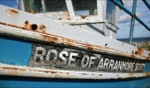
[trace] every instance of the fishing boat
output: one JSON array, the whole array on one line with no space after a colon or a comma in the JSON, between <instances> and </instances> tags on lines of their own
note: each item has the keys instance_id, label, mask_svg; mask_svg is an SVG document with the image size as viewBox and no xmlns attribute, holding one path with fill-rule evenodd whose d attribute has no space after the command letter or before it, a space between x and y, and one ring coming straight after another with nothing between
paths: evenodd
<instances>
[{"instance_id":1,"label":"fishing boat","mask_svg":"<svg viewBox=\"0 0 150 88\"><path fill-rule=\"evenodd\" d=\"M133 0L133 7L132 12L124 7L122 0L18 0L19 9L16 9L2 5L0 5L0 62L0 87L43 87L79 87L99 87L109 87L113 88L117 87L148 88L150 87L150 51L145 50L132 45L133 37L134 21L136 20L143 25L146 29L150 31L150 29L136 14L136 6L137 0ZM118 19L120 14L120 10L124 10L127 14L131 15L130 44L116 40L116 35L119 28L117 27ZM148 1L144 0L143 1L149 9Z\"/></svg>"}]
</instances>

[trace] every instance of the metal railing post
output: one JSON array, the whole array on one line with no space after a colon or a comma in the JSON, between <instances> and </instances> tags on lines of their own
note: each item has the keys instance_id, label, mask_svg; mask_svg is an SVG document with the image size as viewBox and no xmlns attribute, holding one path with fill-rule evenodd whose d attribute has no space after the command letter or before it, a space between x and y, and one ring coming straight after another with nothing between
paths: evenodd
<instances>
[{"instance_id":1,"label":"metal railing post","mask_svg":"<svg viewBox=\"0 0 150 88\"><path fill-rule=\"evenodd\" d=\"M129 38L130 39L129 43L132 44L133 40L134 30L134 26L136 14L136 10L137 0L134 0L133 2L132 11L133 15L134 14L131 19L130 29L130 33Z\"/></svg>"},{"instance_id":2,"label":"metal railing post","mask_svg":"<svg viewBox=\"0 0 150 88\"><path fill-rule=\"evenodd\" d=\"M131 30L132 29L135 27L134 26L135 19L141 24L149 31L150 31L150 27L143 22L139 17L137 17L134 11L136 11L136 8L137 0L134 0L133 5L136 5L132 7L132 12L122 5L123 4L119 2L121 1L115 0L109 0L111 1L116 5L123 10L132 17L130 28L132 28L130 29L130 35L132 37L130 41L131 42L132 42L133 36L133 32L134 30ZM143 1L149 9L150 6L146 0L143 0Z\"/></svg>"},{"instance_id":3,"label":"metal railing post","mask_svg":"<svg viewBox=\"0 0 150 88\"><path fill-rule=\"evenodd\" d=\"M41 0L42 7L44 12L48 12L47 11L45 3L45 0Z\"/></svg>"},{"instance_id":4,"label":"metal railing post","mask_svg":"<svg viewBox=\"0 0 150 88\"><path fill-rule=\"evenodd\" d=\"M150 4L146 1L148 0L143 0L143 1L148 8L150 9Z\"/></svg>"}]
</instances>

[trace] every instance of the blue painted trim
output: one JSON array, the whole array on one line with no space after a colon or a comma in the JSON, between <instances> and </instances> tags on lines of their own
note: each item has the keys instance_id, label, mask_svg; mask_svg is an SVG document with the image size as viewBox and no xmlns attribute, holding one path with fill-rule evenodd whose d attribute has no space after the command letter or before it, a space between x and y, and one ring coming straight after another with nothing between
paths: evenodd
<instances>
[{"instance_id":1,"label":"blue painted trim","mask_svg":"<svg viewBox=\"0 0 150 88\"><path fill-rule=\"evenodd\" d=\"M129 10L125 7L119 2L116 0L111 0L113 3L122 9L131 16L133 17L134 16L136 20L140 23L149 31L150 31L150 29L142 20Z\"/></svg>"},{"instance_id":2,"label":"blue painted trim","mask_svg":"<svg viewBox=\"0 0 150 88\"><path fill-rule=\"evenodd\" d=\"M0 62L3 63L14 65L28 65L29 63L30 58L32 50L32 44L27 42L20 41L13 39L4 38L0 38Z\"/></svg>"},{"instance_id":3,"label":"blue painted trim","mask_svg":"<svg viewBox=\"0 0 150 88\"><path fill-rule=\"evenodd\" d=\"M132 44L133 40L134 30L134 26L136 13L136 10L137 0L134 0L133 3L132 9L132 13L135 14L134 16L132 16L130 27L130 32L129 36L130 40L129 43Z\"/></svg>"},{"instance_id":4,"label":"blue painted trim","mask_svg":"<svg viewBox=\"0 0 150 88\"><path fill-rule=\"evenodd\" d=\"M148 8L150 9L150 4L146 1L148 0L143 0L143 1Z\"/></svg>"},{"instance_id":5,"label":"blue painted trim","mask_svg":"<svg viewBox=\"0 0 150 88\"><path fill-rule=\"evenodd\" d=\"M134 37L133 42L139 42L150 41L150 37L142 37L140 38L135 38ZM129 40L129 38L121 38L116 40L122 41L127 43Z\"/></svg>"},{"instance_id":6,"label":"blue painted trim","mask_svg":"<svg viewBox=\"0 0 150 88\"><path fill-rule=\"evenodd\" d=\"M150 88L150 78L131 79L121 80L92 80L70 79L54 79L38 78L22 77L11 77L5 76L0 78L0 88L5 88L3 87L8 88Z\"/></svg>"}]
</instances>

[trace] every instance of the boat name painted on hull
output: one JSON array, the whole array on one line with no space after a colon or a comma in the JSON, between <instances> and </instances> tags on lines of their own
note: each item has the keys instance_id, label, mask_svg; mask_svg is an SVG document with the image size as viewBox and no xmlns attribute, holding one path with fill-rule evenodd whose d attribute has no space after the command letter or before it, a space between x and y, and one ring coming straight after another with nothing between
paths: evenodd
<instances>
[{"instance_id":1,"label":"boat name painted on hull","mask_svg":"<svg viewBox=\"0 0 150 88\"><path fill-rule=\"evenodd\" d=\"M130 60L129 58L119 57L113 56L107 55L109 54L99 53L94 53L92 52L75 49L70 48L66 48L63 46L52 46L46 45L34 44L33 49L32 55L29 66L34 66L48 68L56 69L69 70L77 70L84 71L82 70L89 71L102 71L113 72L111 71L120 72L143 72L143 71L145 67L145 63L144 63L141 61Z\"/></svg>"}]
</instances>

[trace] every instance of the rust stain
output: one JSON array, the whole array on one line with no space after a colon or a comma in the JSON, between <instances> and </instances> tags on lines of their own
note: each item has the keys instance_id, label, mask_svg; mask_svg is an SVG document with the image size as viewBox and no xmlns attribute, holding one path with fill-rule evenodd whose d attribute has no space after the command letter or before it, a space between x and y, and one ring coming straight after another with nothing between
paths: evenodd
<instances>
[{"instance_id":1,"label":"rust stain","mask_svg":"<svg viewBox=\"0 0 150 88\"><path fill-rule=\"evenodd\" d=\"M24 23L26 25L30 24L29 23L27 19Z\"/></svg>"},{"instance_id":2,"label":"rust stain","mask_svg":"<svg viewBox=\"0 0 150 88\"><path fill-rule=\"evenodd\" d=\"M49 71L45 70L37 70L38 72L49 73L54 74L59 73L55 71L51 71L47 70Z\"/></svg>"},{"instance_id":3,"label":"rust stain","mask_svg":"<svg viewBox=\"0 0 150 88\"><path fill-rule=\"evenodd\" d=\"M26 28L22 27L15 25L9 24L2 22L0 22L0 24L9 26L17 28L25 29Z\"/></svg>"},{"instance_id":4,"label":"rust stain","mask_svg":"<svg viewBox=\"0 0 150 88\"><path fill-rule=\"evenodd\" d=\"M89 50L93 50L93 49L92 45L88 44L87 45L87 49Z\"/></svg>"},{"instance_id":5,"label":"rust stain","mask_svg":"<svg viewBox=\"0 0 150 88\"><path fill-rule=\"evenodd\" d=\"M74 46L73 43L74 41L66 38L62 38L63 42L62 40L62 43L66 42L66 44L64 45L70 46Z\"/></svg>"},{"instance_id":6,"label":"rust stain","mask_svg":"<svg viewBox=\"0 0 150 88\"><path fill-rule=\"evenodd\" d=\"M57 43L59 39L56 37L51 37L47 35L44 35L40 34L43 36L43 40L47 41L48 42Z\"/></svg>"},{"instance_id":7,"label":"rust stain","mask_svg":"<svg viewBox=\"0 0 150 88\"><path fill-rule=\"evenodd\" d=\"M24 23L24 28L28 30L36 31L38 29L38 25L34 24L30 24L28 20L27 19Z\"/></svg>"},{"instance_id":8,"label":"rust stain","mask_svg":"<svg viewBox=\"0 0 150 88\"><path fill-rule=\"evenodd\" d=\"M108 47L102 46L91 44L90 44L83 42L75 40L73 40L59 36L46 33L42 33L38 31L33 31L38 33L40 34L38 35L41 35L43 39L43 41L48 42L59 44L63 44L69 46L76 47L84 49L87 49L91 51L93 50L98 51L100 52L109 54L114 55L126 57L132 58L136 58L137 60L137 56L133 54L131 55L129 55L123 52L117 52L119 51ZM24 22L24 27L20 27L15 25L8 24L1 22L0 23L1 24L10 26L18 28L25 29L29 31L31 31L33 30L30 30L28 24L29 26L29 24L28 20ZM144 50L140 48L139 48L137 52L134 53L141 56L144 55ZM42 24L42 28L45 28L44 24L43 26Z\"/></svg>"},{"instance_id":9,"label":"rust stain","mask_svg":"<svg viewBox=\"0 0 150 88\"><path fill-rule=\"evenodd\" d=\"M29 25L29 23L27 19L24 23L24 28L30 30Z\"/></svg>"},{"instance_id":10,"label":"rust stain","mask_svg":"<svg viewBox=\"0 0 150 88\"><path fill-rule=\"evenodd\" d=\"M18 70L24 72L27 70L23 69L12 67L2 67L3 70L13 70L17 71Z\"/></svg>"},{"instance_id":11,"label":"rust stain","mask_svg":"<svg viewBox=\"0 0 150 88\"><path fill-rule=\"evenodd\" d=\"M55 77L58 78L72 78L73 77L68 75L67 77L66 76L65 74L65 77L64 77L58 74L63 74L64 73L69 74L69 72L64 72L54 71L51 69L47 70L41 69L35 69L32 67L21 68L13 67L9 67L5 66L0 68L4 71L4 69L5 71L6 69L5 74L7 71L11 73L6 75L24 76L38 77L51 78L55 78ZM135 73L129 73L127 77L122 77L118 74L117 73L117 77L111 78L109 79L126 79L129 78L127 79L134 78L139 78L135 75L133 74ZM149 77L150 77L150 72L146 72L148 73L143 73L142 76L138 76L141 77L146 77L144 76ZM89 78L92 79L94 79L92 77L88 77L89 74L90 76L90 74L84 73L80 73L78 74L82 76L83 75L84 75ZM98 78L98 74L91 74L94 78L95 75L96 77L95 76L96 80ZM46 73L48 74L38 74L38 72ZM31 73L35 73L36 74L31 74L30 76L29 72L30 73L31 70ZM52 75L53 73L54 77L52 77L49 75ZM99 74L99 76L103 76L103 74ZM78 77L81 78L83 77ZM24 74L25 72L25 76Z\"/></svg>"},{"instance_id":12,"label":"rust stain","mask_svg":"<svg viewBox=\"0 0 150 88\"><path fill-rule=\"evenodd\" d=\"M89 50L95 50L93 49L102 50L105 52L103 53L109 53L104 51L107 50L117 51L113 49L108 48L110 47L106 47L90 44L86 43L74 40L73 40L66 38L55 35L49 34L43 33L45 34L40 34L43 36L43 40L48 41L46 42L51 42L55 43L62 44L75 47L82 48L83 47ZM124 53L120 52L115 52L111 54L115 55L114 54L116 55L117 53L117 56L121 56L125 55L126 58L126 56ZM135 58L136 58L136 55L132 55L129 57ZM127 56L128 57L130 56Z\"/></svg>"},{"instance_id":13,"label":"rust stain","mask_svg":"<svg viewBox=\"0 0 150 88\"><path fill-rule=\"evenodd\" d=\"M70 16L68 12L65 12L65 19L67 20L71 20Z\"/></svg>"},{"instance_id":14,"label":"rust stain","mask_svg":"<svg viewBox=\"0 0 150 88\"><path fill-rule=\"evenodd\" d=\"M138 51L135 51L136 56L138 53Z\"/></svg>"},{"instance_id":15,"label":"rust stain","mask_svg":"<svg viewBox=\"0 0 150 88\"><path fill-rule=\"evenodd\" d=\"M11 9L10 11L16 14L20 13L16 10L12 9Z\"/></svg>"},{"instance_id":16,"label":"rust stain","mask_svg":"<svg viewBox=\"0 0 150 88\"><path fill-rule=\"evenodd\" d=\"M45 73L57 74L58 73L62 74L62 72L53 71L51 70L30 70L32 71ZM69 74L69 72L66 72L66 74Z\"/></svg>"},{"instance_id":17,"label":"rust stain","mask_svg":"<svg viewBox=\"0 0 150 88\"><path fill-rule=\"evenodd\" d=\"M131 72L129 75L130 76L125 78L128 79L126 78L130 79L135 77L134 76Z\"/></svg>"},{"instance_id":18,"label":"rust stain","mask_svg":"<svg viewBox=\"0 0 150 88\"><path fill-rule=\"evenodd\" d=\"M28 70L25 69L12 67L2 67L3 70L9 70L14 71L12 70L17 71L26 72ZM54 74L59 73L57 71L45 70L32 70L28 69L31 71L39 72L48 73Z\"/></svg>"},{"instance_id":19,"label":"rust stain","mask_svg":"<svg viewBox=\"0 0 150 88\"><path fill-rule=\"evenodd\" d=\"M51 72L49 71L45 71L37 70L38 72L49 73Z\"/></svg>"},{"instance_id":20,"label":"rust stain","mask_svg":"<svg viewBox=\"0 0 150 88\"><path fill-rule=\"evenodd\" d=\"M132 72L130 75L129 73L129 77L133 77L133 76Z\"/></svg>"},{"instance_id":21,"label":"rust stain","mask_svg":"<svg viewBox=\"0 0 150 88\"><path fill-rule=\"evenodd\" d=\"M7 9L6 12L7 15L10 16L16 16L20 13L16 10L12 9Z\"/></svg>"},{"instance_id":22,"label":"rust stain","mask_svg":"<svg viewBox=\"0 0 150 88\"><path fill-rule=\"evenodd\" d=\"M51 71L52 74L55 74L59 72Z\"/></svg>"},{"instance_id":23,"label":"rust stain","mask_svg":"<svg viewBox=\"0 0 150 88\"><path fill-rule=\"evenodd\" d=\"M65 19L70 20L72 19L69 17Z\"/></svg>"},{"instance_id":24,"label":"rust stain","mask_svg":"<svg viewBox=\"0 0 150 88\"><path fill-rule=\"evenodd\" d=\"M88 16L82 16L81 14L81 18L84 19Z\"/></svg>"},{"instance_id":25,"label":"rust stain","mask_svg":"<svg viewBox=\"0 0 150 88\"><path fill-rule=\"evenodd\" d=\"M149 77L150 75L150 73L146 73L147 77Z\"/></svg>"},{"instance_id":26,"label":"rust stain","mask_svg":"<svg viewBox=\"0 0 150 88\"><path fill-rule=\"evenodd\" d=\"M131 57L135 58L136 57L133 53L131 56Z\"/></svg>"},{"instance_id":27,"label":"rust stain","mask_svg":"<svg viewBox=\"0 0 150 88\"><path fill-rule=\"evenodd\" d=\"M39 25L39 30L37 31L41 32L45 32L46 28L44 25Z\"/></svg>"},{"instance_id":28,"label":"rust stain","mask_svg":"<svg viewBox=\"0 0 150 88\"><path fill-rule=\"evenodd\" d=\"M44 25L39 25L39 28L37 24L29 24L29 21L27 19L24 23L24 28L32 31L41 32L45 32L46 28Z\"/></svg>"},{"instance_id":29,"label":"rust stain","mask_svg":"<svg viewBox=\"0 0 150 88\"><path fill-rule=\"evenodd\" d=\"M150 58L148 57L146 57L146 60L150 60Z\"/></svg>"},{"instance_id":30,"label":"rust stain","mask_svg":"<svg viewBox=\"0 0 150 88\"><path fill-rule=\"evenodd\" d=\"M138 48L138 55L142 56L143 54L144 56L144 50L142 48Z\"/></svg>"}]
</instances>

